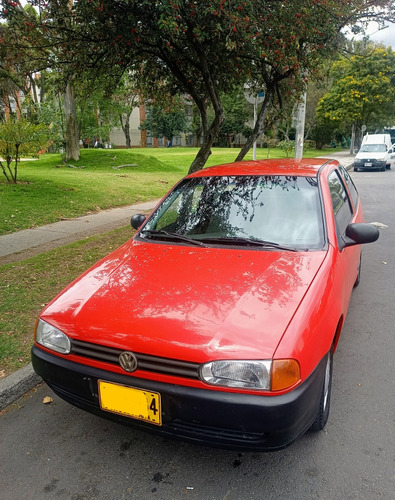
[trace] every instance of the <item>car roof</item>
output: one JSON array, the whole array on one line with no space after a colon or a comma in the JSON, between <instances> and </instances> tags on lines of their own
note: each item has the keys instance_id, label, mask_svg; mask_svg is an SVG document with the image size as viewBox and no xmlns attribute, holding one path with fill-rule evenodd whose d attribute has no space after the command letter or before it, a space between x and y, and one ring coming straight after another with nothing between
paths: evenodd
<instances>
[{"instance_id":1,"label":"car roof","mask_svg":"<svg viewBox=\"0 0 395 500\"><path fill-rule=\"evenodd\" d=\"M187 176L189 177L225 176L234 175L238 176L245 175L287 175L311 177L316 177L320 168L327 163L339 164L336 160L316 158L296 160L289 158L284 159L277 159L242 161L224 164L205 168Z\"/></svg>"}]
</instances>

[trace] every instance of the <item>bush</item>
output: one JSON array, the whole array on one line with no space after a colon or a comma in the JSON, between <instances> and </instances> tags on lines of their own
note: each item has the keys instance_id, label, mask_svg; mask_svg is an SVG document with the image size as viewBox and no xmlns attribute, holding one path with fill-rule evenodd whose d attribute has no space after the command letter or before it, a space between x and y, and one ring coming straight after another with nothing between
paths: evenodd
<instances>
[{"instance_id":1,"label":"bush","mask_svg":"<svg viewBox=\"0 0 395 500\"><path fill-rule=\"evenodd\" d=\"M24 120L9 119L8 121L0 125L0 157L4 159L0 163L3 173L9 183L17 183L18 163L22 155L31 156L36 156L41 150L45 150L49 145L49 130L43 125L37 125ZM10 166L14 161L14 167Z\"/></svg>"},{"instance_id":2,"label":"bush","mask_svg":"<svg viewBox=\"0 0 395 500\"><path fill-rule=\"evenodd\" d=\"M282 140L284 141L279 142L277 146L278 147L284 151L287 157L289 157L289 153L290 153L295 150L295 145L294 141Z\"/></svg>"}]
</instances>

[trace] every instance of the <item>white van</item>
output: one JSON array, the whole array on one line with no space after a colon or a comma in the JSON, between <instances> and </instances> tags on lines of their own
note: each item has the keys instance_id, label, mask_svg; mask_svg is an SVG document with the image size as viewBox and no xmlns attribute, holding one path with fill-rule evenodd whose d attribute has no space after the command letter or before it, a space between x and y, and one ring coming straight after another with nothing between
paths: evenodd
<instances>
[{"instance_id":1,"label":"white van","mask_svg":"<svg viewBox=\"0 0 395 500\"><path fill-rule=\"evenodd\" d=\"M378 169L383 171L391 168L392 165L395 165L395 153L390 134L366 134L363 139L361 147L354 159L354 171L362 169Z\"/></svg>"}]
</instances>

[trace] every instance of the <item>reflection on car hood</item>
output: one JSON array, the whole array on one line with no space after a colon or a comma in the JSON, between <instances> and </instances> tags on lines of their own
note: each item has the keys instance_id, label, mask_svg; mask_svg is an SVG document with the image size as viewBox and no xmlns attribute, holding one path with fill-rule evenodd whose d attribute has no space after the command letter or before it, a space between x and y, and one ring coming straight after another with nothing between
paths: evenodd
<instances>
[{"instance_id":1,"label":"reflection on car hood","mask_svg":"<svg viewBox=\"0 0 395 500\"><path fill-rule=\"evenodd\" d=\"M130 241L101 261L73 283L44 310L41 317L76 339L133 351L198 362L223 358L270 358L325 256L325 252L289 252L225 248L197 247Z\"/></svg>"}]
</instances>

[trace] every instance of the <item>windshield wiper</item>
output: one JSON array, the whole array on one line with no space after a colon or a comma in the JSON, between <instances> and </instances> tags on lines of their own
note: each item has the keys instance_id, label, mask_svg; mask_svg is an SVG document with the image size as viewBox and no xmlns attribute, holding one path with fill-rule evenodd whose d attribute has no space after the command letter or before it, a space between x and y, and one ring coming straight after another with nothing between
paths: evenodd
<instances>
[{"instance_id":1,"label":"windshield wiper","mask_svg":"<svg viewBox=\"0 0 395 500\"><path fill-rule=\"evenodd\" d=\"M275 242L250 238L240 237L213 237L211 238L204 238L204 243L216 243L232 245L247 245L255 246L264 247L295 252L299 250L293 247L281 245Z\"/></svg>"},{"instance_id":2,"label":"windshield wiper","mask_svg":"<svg viewBox=\"0 0 395 500\"><path fill-rule=\"evenodd\" d=\"M146 236L154 238L165 238L167 239L181 241L200 246L207 246L203 242L189 238L185 236L175 233L170 232L163 230L156 230L144 229L140 232Z\"/></svg>"}]
</instances>

